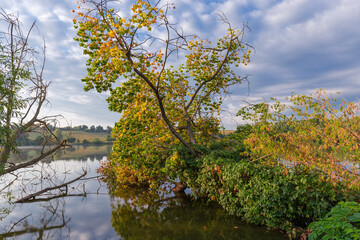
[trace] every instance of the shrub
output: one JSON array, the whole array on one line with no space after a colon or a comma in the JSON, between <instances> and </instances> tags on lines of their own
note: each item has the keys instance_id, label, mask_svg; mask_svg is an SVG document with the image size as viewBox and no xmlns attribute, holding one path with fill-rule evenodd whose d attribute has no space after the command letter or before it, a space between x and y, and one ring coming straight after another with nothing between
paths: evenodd
<instances>
[{"instance_id":1,"label":"shrub","mask_svg":"<svg viewBox=\"0 0 360 240\"><path fill-rule=\"evenodd\" d=\"M339 202L325 217L318 221L311 223L308 227L313 231L309 236L309 240L326 239L360 239L360 204L355 202Z\"/></svg>"},{"instance_id":2,"label":"shrub","mask_svg":"<svg viewBox=\"0 0 360 240\"><path fill-rule=\"evenodd\" d=\"M360 140L359 136L360 130L360 119L359 115L360 103L343 101L338 104L336 99L326 94L325 91L320 89L315 94L305 95L293 95L287 99L291 103L284 103L276 99L270 104L264 102L242 108L238 113L245 119L255 122L251 133L245 141L247 147L251 149L251 153L254 158L259 158L265 156L269 156L266 158L262 158L261 161L276 165L279 159L284 159L291 164L301 165L310 169L318 169L322 179L335 184L340 183L345 189L360 191L360 180L358 171L360 150Z\"/></svg>"},{"instance_id":3,"label":"shrub","mask_svg":"<svg viewBox=\"0 0 360 240\"><path fill-rule=\"evenodd\" d=\"M99 145L105 143L98 138L95 138L92 143L96 145Z\"/></svg>"},{"instance_id":4,"label":"shrub","mask_svg":"<svg viewBox=\"0 0 360 240\"><path fill-rule=\"evenodd\" d=\"M235 214L252 223L266 225L272 228L279 228L289 231L296 226L305 226L312 221L323 217L336 203L344 198L340 190L340 186L334 187L331 183L320 181L320 176L318 172L307 170L299 166L289 169L285 172L283 167L279 166L272 167L262 164L254 162L240 155L235 150L227 149L213 151L202 158L202 165L199 171L197 182L201 192L209 196L211 200L216 200L226 209L232 214Z\"/></svg>"}]
</instances>

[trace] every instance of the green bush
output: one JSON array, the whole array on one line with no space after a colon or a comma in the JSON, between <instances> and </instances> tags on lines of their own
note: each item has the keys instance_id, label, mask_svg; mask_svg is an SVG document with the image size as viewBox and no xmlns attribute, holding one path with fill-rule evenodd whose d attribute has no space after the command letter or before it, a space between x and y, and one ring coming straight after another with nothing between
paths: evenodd
<instances>
[{"instance_id":1,"label":"green bush","mask_svg":"<svg viewBox=\"0 0 360 240\"><path fill-rule=\"evenodd\" d=\"M92 143L96 145L100 145L104 143L104 142L99 139L100 138L95 138Z\"/></svg>"},{"instance_id":2,"label":"green bush","mask_svg":"<svg viewBox=\"0 0 360 240\"><path fill-rule=\"evenodd\" d=\"M318 221L311 223L308 227L313 231L309 236L309 240L326 239L360 239L360 204L355 202L339 202L325 217Z\"/></svg>"},{"instance_id":3,"label":"green bush","mask_svg":"<svg viewBox=\"0 0 360 240\"><path fill-rule=\"evenodd\" d=\"M280 228L290 232L294 226L299 226L304 227L312 221L323 217L335 204L343 199L339 185L336 189L331 183L320 181L318 172L307 171L300 167L289 169L287 174L281 166L271 167L259 163L253 162L251 160L241 156L237 151L229 149L222 150L214 150L202 157L202 164L198 174L197 183L201 192L212 199L217 201L232 214L235 214L252 223L264 225L274 228Z\"/></svg>"}]
</instances>

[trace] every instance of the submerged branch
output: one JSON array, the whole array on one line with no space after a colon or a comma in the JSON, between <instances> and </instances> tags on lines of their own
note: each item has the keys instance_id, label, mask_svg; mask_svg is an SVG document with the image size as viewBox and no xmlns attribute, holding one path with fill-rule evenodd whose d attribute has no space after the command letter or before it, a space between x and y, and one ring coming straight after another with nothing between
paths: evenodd
<instances>
[{"instance_id":1,"label":"submerged branch","mask_svg":"<svg viewBox=\"0 0 360 240\"><path fill-rule=\"evenodd\" d=\"M2 172L1 171L0 176L17 170L23 168L30 166L36 163L50 155L54 153L62 147L65 147L67 144L67 140L64 140L61 142L56 146L50 150L42 154L36 158L30 161L7 168Z\"/></svg>"},{"instance_id":2,"label":"submerged branch","mask_svg":"<svg viewBox=\"0 0 360 240\"><path fill-rule=\"evenodd\" d=\"M21 203L27 201L31 199L34 199L35 197L40 195L44 193L52 190L59 189L63 187L67 187L67 185L68 185L79 180L87 174L87 173L85 170L84 173L78 177L68 182L53 187L49 187L35 193L31 194L16 201L14 202L17 203Z\"/></svg>"}]
</instances>

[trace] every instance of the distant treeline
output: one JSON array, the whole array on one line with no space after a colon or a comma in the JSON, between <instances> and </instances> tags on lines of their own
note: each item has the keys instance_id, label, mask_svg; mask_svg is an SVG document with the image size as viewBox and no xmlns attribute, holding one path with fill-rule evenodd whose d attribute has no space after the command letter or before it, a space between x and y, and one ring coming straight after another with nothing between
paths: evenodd
<instances>
[{"instance_id":1,"label":"distant treeline","mask_svg":"<svg viewBox=\"0 0 360 240\"><path fill-rule=\"evenodd\" d=\"M65 131L71 131L69 130L76 131L94 132L102 132L111 133L112 129L110 126L108 126L104 129L105 128L100 125L96 126L92 125L89 127L86 125L81 125L73 127L69 126L65 127L61 127L58 129Z\"/></svg>"},{"instance_id":2,"label":"distant treeline","mask_svg":"<svg viewBox=\"0 0 360 240\"><path fill-rule=\"evenodd\" d=\"M65 137L69 143L73 144L98 145L106 144L110 144L115 140L111 136L112 127L107 126L105 129L100 125L96 127L93 125L89 127L86 125L81 125L73 127L68 126L66 127L60 127L48 126L50 130L52 130L54 134L59 141L63 140ZM45 137L40 132L36 133L37 132L30 134L26 134L20 137L17 141L17 145L22 146L37 146L42 145L45 141Z\"/></svg>"}]
</instances>

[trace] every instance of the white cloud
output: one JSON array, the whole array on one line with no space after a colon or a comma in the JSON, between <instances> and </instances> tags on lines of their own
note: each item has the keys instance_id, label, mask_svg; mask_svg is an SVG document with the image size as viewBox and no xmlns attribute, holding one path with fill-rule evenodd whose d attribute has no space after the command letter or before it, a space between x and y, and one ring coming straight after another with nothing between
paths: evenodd
<instances>
[{"instance_id":1,"label":"white cloud","mask_svg":"<svg viewBox=\"0 0 360 240\"><path fill-rule=\"evenodd\" d=\"M319 87L333 91L340 90L343 97L352 98L357 97L360 83L360 56L357 52L360 45L360 32L356 26L360 26L360 0L320 0L316 1L306 0L234 0L212 1L175 0L176 9L171 9L169 18L183 28L185 34L195 34L213 41L226 32L226 26L216 19L215 11L223 12L234 26L240 27L247 21L253 32L247 33L246 39L256 50L248 67L240 69L241 74L250 74L251 92L248 101L257 101L263 97L278 96L286 96L292 91L299 93L307 93ZM86 93L82 90L84 84L79 80L86 75L85 66L86 57L82 55L82 51L73 40L75 33L72 24L74 14L70 11L76 8L74 0L40 0L36 1L20 0L7 0L1 6L8 12L18 13L25 29L28 29L33 21L37 20L40 32L46 40L47 54L46 77L52 83L49 96L52 103L52 112L59 111L73 119L75 125L82 122L98 124L115 122L120 115L108 111L105 100L106 94L100 95L94 92ZM236 119L233 115L238 109L240 99L246 98L247 92L244 88L232 90L232 97L225 102L224 109L232 113L223 119L224 125L234 128ZM130 1L122 1L121 14L128 15ZM35 30L32 42L39 45L42 39ZM162 36L165 32L157 31L158 36Z\"/></svg>"}]
</instances>

